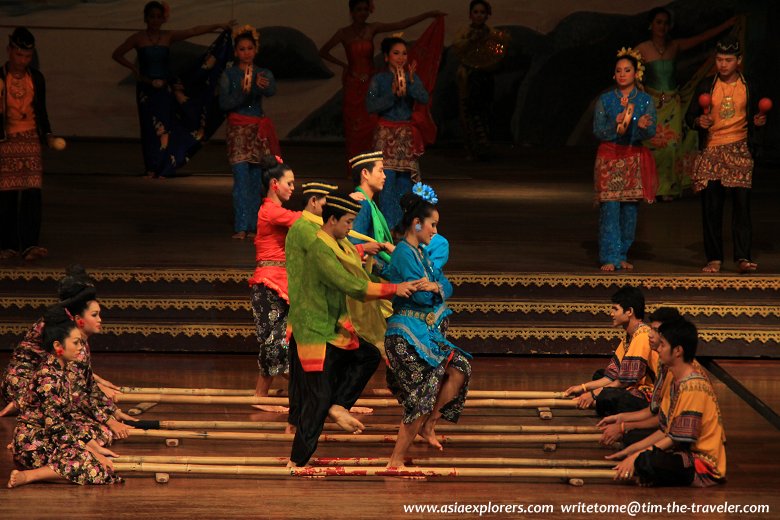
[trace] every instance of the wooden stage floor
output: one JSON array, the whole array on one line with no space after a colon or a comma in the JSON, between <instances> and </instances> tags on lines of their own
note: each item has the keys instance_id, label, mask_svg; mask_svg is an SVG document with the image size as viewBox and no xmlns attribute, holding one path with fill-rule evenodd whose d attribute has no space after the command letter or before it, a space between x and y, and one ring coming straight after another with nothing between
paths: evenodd
<instances>
[{"instance_id":1,"label":"wooden stage floor","mask_svg":"<svg viewBox=\"0 0 780 520\"><path fill-rule=\"evenodd\" d=\"M728 435L728 484L710 490L642 488L605 481L589 481L579 489L552 479L469 479L447 478L413 481L391 478L259 479L189 477L172 475L169 484L156 484L152 476L129 475L124 485L84 487L62 484L38 484L0 492L0 516L4 518L207 518L435 518L435 514L404 514L404 504L547 504L555 506L555 513L534 515L539 518L586 518L595 516L561 513L561 504L613 504L646 503L770 505L770 513L756 518L777 518L780 502L776 492L780 484L780 434L719 382L715 382ZM96 372L120 385L252 388L256 373L255 356L221 355L98 354L94 360ZM473 389L508 389L561 390L573 382L584 380L605 361L590 359L557 359L479 358L474 361ZM177 448L166 448L161 438L117 442L113 449L121 455L289 456L289 443L186 440ZM142 416L147 419L188 420L284 420L281 416L253 411L240 406L159 405ZM561 447L554 454L543 453L541 447L467 446L445 445L444 456L563 458L599 458L610 452L595 446ZM780 363L774 362L723 361L724 366L775 408L780 404ZM461 424L543 424L532 412L470 410L465 411ZM320 445L317 456L388 456L392 445ZM593 425L597 419L575 411L558 413L547 425ZM397 409L383 409L364 419L370 423L395 423L401 418ZM15 423L12 417L0 419L0 439L9 440ZM7 476L12 466L10 451L0 450L0 476ZM689 518L689 514L641 514L641 518ZM381 366L369 386L383 388L384 374ZM433 451L416 445L412 456L437 456ZM456 518L479 518L477 514L447 515ZM746 516L717 515L713 518L750 518ZM4 365L9 355L2 353L0 360ZM489 519L511 515L483 515Z\"/></svg>"}]
</instances>

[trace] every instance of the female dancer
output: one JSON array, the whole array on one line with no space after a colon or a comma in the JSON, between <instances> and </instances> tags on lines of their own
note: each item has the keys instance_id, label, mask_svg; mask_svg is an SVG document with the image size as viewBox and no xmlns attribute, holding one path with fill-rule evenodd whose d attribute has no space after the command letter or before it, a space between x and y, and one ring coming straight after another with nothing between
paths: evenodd
<instances>
[{"instance_id":1,"label":"female dancer","mask_svg":"<svg viewBox=\"0 0 780 520\"><path fill-rule=\"evenodd\" d=\"M101 446L93 439L72 427L71 415L75 406L70 397L70 387L67 365L77 359L83 346L81 333L63 307L55 306L47 311L44 318L43 345L46 356L34 376L21 404L21 412L16 424L12 443L14 462L25 469L11 471L7 487L12 488L38 481L54 481L66 479L77 484L109 484L122 481L113 472L113 464L107 457L115 457L119 455Z\"/></svg>"},{"instance_id":2,"label":"female dancer","mask_svg":"<svg viewBox=\"0 0 780 520\"><path fill-rule=\"evenodd\" d=\"M255 394L259 397L266 397L274 377L280 375L287 377L289 373L289 348L287 334L287 317L289 310L289 299L286 267L285 242L289 228L301 217L302 212L285 209L282 204L288 202L294 191L294 171L278 157L265 157L263 161L263 187L267 194L258 213L256 246L256 269L249 283L251 290L251 301L260 349L258 360L259 373ZM252 405L260 410L281 413L288 412L287 407L260 405Z\"/></svg>"},{"instance_id":3,"label":"female dancer","mask_svg":"<svg viewBox=\"0 0 780 520\"><path fill-rule=\"evenodd\" d=\"M365 101L370 79L374 72L373 60L374 56L374 37L378 34L405 29L428 18L433 18L445 14L438 11L431 11L399 21L390 23L374 22L370 23L366 20L373 11L373 0L349 0L349 7L352 24L337 31L320 49L320 56L325 60L343 68L343 116L347 158L353 157L366 150L372 149L372 134L376 124L376 117L366 111ZM331 55L331 50L338 44L344 45L347 63Z\"/></svg>"},{"instance_id":4,"label":"female dancer","mask_svg":"<svg viewBox=\"0 0 780 520\"><path fill-rule=\"evenodd\" d=\"M230 55L230 36L228 32L233 22L198 26L186 30L174 31L162 30L162 26L168 19L168 9L159 1L149 1L144 8L144 18L146 29L133 34L113 52L112 58L132 71L137 80L136 97L138 107L146 175L152 178L170 176L192 156L203 141L207 140L222 122L222 115L219 111L214 96L217 81ZM186 86L170 77L169 58L171 44L220 29L225 31L209 48ZM129 61L125 56L132 48L138 53L138 66Z\"/></svg>"},{"instance_id":5,"label":"female dancer","mask_svg":"<svg viewBox=\"0 0 780 520\"><path fill-rule=\"evenodd\" d=\"M263 157L282 155L274 126L270 119L264 116L262 98L273 96L276 92L276 84L273 74L267 69L256 67L254 62L259 46L259 34L252 26L246 25L233 32L236 62L221 75L219 91L219 104L223 111L229 112L226 140L228 157L233 173L234 239L243 239L256 232L257 216L262 196L260 161Z\"/></svg>"},{"instance_id":6,"label":"female dancer","mask_svg":"<svg viewBox=\"0 0 780 520\"><path fill-rule=\"evenodd\" d=\"M435 206L437 200L432 188L418 183L412 192L402 197L404 239L398 243L393 253L390 266L385 272L388 281L395 283L423 279L418 291L407 298L396 296L393 300L393 314L388 320L385 347L389 368L386 373L388 385L405 410L397 441L387 467L403 467L406 453L418 433L432 446L440 450L442 446L436 439L434 428L440 417L456 423L464 405L471 373L470 356L445 339L446 326L442 324L451 313L445 301L451 296L452 286L440 269L434 266L424 248L437 233L439 214Z\"/></svg>"},{"instance_id":7,"label":"female dancer","mask_svg":"<svg viewBox=\"0 0 780 520\"><path fill-rule=\"evenodd\" d=\"M469 16L471 23L467 30L462 32L453 43L453 48L460 62L457 73L457 83L461 124L467 151L470 159L484 160L488 158L490 112L494 94L494 83L493 72L505 56L507 35L490 27L485 23L492 13L491 4L485 0L472 0L469 5Z\"/></svg>"},{"instance_id":8,"label":"female dancer","mask_svg":"<svg viewBox=\"0 0 780 520\"><path fill-rule=\"evenodd\" d=\"M639 90L637 85L642 79L642 69L638 51L623 48L618 52L614 71L615 87L602 94L597 101L594 115L593 130L596 137L602 141L598 149L594 170L596 201L600 203L599 253L602 271L613 271L619 269L633 269L633 265L627 262L627 252L634 240L639 200L654 201L657 181L652 155L640 142L655 135L656 112L654 104L649 95Z\"/></svg>"},{"instance_id":9,"label":"female dancer","mask_svg":"<svg viewBox=\"0 0 780 520\"><path fill-rule=\"evenodd\" d=\"M650 39L639 44L635 49L642 54L642 60L647 69L643 83L648 94L652 96L658 116L656 134L646 144L652 151L658 173L658 196L667 201L681 196L683 189L690 186L690 175L697 149L696 132L684 132L683 119L693 93L693 86L702 78L698 77L679 90L675 78L675 66L678 53L691 49L714 37L735 24L736 19L732 18L719 25L700 34L685 39L671 39L669 34L672 27L672 13L664 7L657 7L648 12Z\"/></svg>"},{"instance_id":10,"label":"female dancer","mask_svg":"<svg viewBox=\"0 0 780 520\"><path fill-rule=\"evenodd\" d=\"M91 336L102 331L101 311L94 286L83 269L62 280L60 288L61 304L73 318L83 338L83 347L76 358L68 366L67 370L74 409L71 413L71 418L74 429L83 432L102 446L110 445L114 439L125 439L132 427L120 422L117 418L134 421L138 420L121 412L115 405L110 397L118 393L118 387L93 373L91 365L91 355L88 341Z\"/></svg>"},{"instance_id":11,"label":"female dancer","mask_svg":"<svg viewBox=\"0 0 780 520\"><path fill-rule=\"evenodd\" d=\"M383 39L381 46L388 69L373 76L366 99L366 105L369 112L378 114L380 118L374 133L373 150L382 151L384 160L384 171L386 178L379 205L391 230L400 222L402 213L399 201L403 195L409 192L414 182L419 182L420 176L418 160L425 150L421 133L412 122L412 114L415 103L427 104L429 95L419 77L415 73L417 63L413 62L407 67L407 44L403 39L396 37Z\"/></svg>"}]
</instances>

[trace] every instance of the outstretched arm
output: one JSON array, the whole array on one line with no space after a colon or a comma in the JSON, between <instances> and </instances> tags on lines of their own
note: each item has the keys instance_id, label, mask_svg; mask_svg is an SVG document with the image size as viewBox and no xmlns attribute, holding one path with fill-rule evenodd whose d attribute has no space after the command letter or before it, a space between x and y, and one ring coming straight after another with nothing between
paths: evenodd
<instances>
[{"instance_id":1,"label":"outstretched arm","mask_svg":"<svg viewBox=\"0 0 780 520\"><path fill-rule=\"evenodd\" d=\"M721 24L692 37L674 40L674 42L679 46L679 50L684 51L691 49L713 38L728 28L732 27L736 22L736 17L732 17Z\"/></svg>"},{"instance_id":2,"label":"outstretched arm","mask_svg":"<svg viewBox=\"0 0 780 520\"><path fill-rule=\"evenodd\" d=\"M428 18L433 18L447 15L443 12L434 10L423 13L416 16L395 22L386 23L378 22L371 24L373 30L373 34L384 33L408 28Z\"/></svg>"},{"instance_id":3,"label":"outstretched arm","mask_svg":"<svg viewBox=\"0 0 780 520\"><path fill-rule=\"evenodd\" d=\"M228 30L236 23L232 20L228 22L216 24L196 26L189 29L176 31L171 31L170 36L170 41L171 43L184 40L204 34L214 32L218 30Z\"/></svg>"}]
</instances>

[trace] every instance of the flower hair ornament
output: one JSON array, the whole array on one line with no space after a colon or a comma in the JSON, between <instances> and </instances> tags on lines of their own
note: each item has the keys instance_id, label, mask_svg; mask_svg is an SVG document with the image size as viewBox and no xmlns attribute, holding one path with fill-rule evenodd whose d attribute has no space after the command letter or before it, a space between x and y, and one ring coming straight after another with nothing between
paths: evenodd
<instances>
[{"instance_id":1,"label":"flower hair ornament","mask_svg":"<svg viewBox=\"0 0 780 520\"><path fill-rule=\"evenodd\" d=\"M259 46L259 33L256 28L248 24L235 28L232 33L232 36L234 40L239 36L245 34L251 34L256 46Z\"/></svg>"},{"instance_id":2,"label":"flower hair ornament","mask_svg":"<svg viewBox=\"0 0 780 520\"><path fill-rule=\"evenodd\" d=\"M421 182L417 182L412 188L412 192L417 195L425 201L430 203L434 205L438 203L438 198L433 188Z\"/></svg>"},{"instance_id":3,"label":"flower hair ornament","mask_svg":"<svg viewBox=\"0 0 780 520\"><path fill-rule=\"evenodd\" d=\"M629 56L633 58L637 61L636 80L641 83L643 81L643 77L645 69L643 64L641 52L630 47L622 47L617 53L616 57L622 57Z\"/></svg>"}]
</instances>

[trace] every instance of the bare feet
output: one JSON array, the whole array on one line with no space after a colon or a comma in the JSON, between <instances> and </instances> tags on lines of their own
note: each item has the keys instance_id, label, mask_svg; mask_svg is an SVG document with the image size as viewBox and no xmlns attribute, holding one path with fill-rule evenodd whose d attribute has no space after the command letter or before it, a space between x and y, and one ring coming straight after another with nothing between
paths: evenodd
<instances>
[{"instance_id":1,"label":"bare feet","mask_svg":"<svg viewBox=\"0 0 780 520\"><path fill-rule=\"evenodd\" d=\"M737 264L737 269L740 274L743 274L755 272L757 269L757 264L749 260L745 259L740 259Z\"/></svg>"},{"instance_id":2,"label":"bare feet","mask_svg":"<svg viewBox=\"0 0 780 520\"><path fill-rule=\"evenodd\" d=\"M633 270L634 268L633 264L629 263L625 261L621 261L620 263L620 267L625 270Z\"/></svg>"},{"instance_id":3,"label":"bare feet","mask_svg":"<svg viewBox=\"0 0 780 520\"><path fill-rule=\"evenodd\" d=\"M246 238L247 234L246 232L242 231L240 232L238 232L232 235L231 239L243 240Z\"/></svg>"},{"instance_id":4,"label":"bare feet","mask_svg":"<svg viewBox=\"0 0 780 520\"><path fill-rule=\"evenodd\" d=\"M707 273L719 273L721 268L721 261L714 260L709 262L702 268L702 272Z\"/></svg>"},{"instance_id":5,"label":"bare feet","mask_svg":"<svg viewBox=\"0 0 780 520\"><path fill-rule=\"evenodd\" d=\"M13 401L9 403L0 411L0 417L6 416L10 416L12 415L18 410L15 403Z\"/></svg>"},{"instance_id":6,"label":"bare feet","mask_svg":"<svg viewBox=\"0 0 780 520\"><path fill-rule=\"evenodd\" d=\"M274 413L289 413L289 408L283 406L269 405L253 404L252 407L262 411Z\"/></svg>"},{"instance_id":7,"label":"bare feet","mask_svg":"<svg viewBox=\"0 0 780 520\"><path fill-rule=\"evenodd\" d=\"M352 414L371 414L374 412L374 408L353 406L349 411Z\"/></svg>"},{"instance_id":8,"label":"bare feet","mask_svg":"<svg viewBox=\"0 0 780 520\"><path fill-rule=\"evenodd\" d=\"M428 419L425 423L420 430L419 434L422 438L426 440L430 446L435 448L440 451L443 451L443 447L437 438L434 430L436 421Z\"/></svg>"},{"instance_id":9,"label":"bare feet","mask_svg":"<svg viewBox=\"0 0 780 520\"><path fill-rule=\"evenodd\" d=\"M337 405L332 405L329 411L329 415L331 418L339 427L348 432L357 434L362 432L365 427L362 423L352 416L350 414L344 407Z\"/></svg>"},{"instance_id":10,"label":"bare feet","mask_svg":"<svg viewBox=\"0 0 780 520\"><path fill-rule=\"evenodd\" d=\"M601 271L605 271L610 272L615 271L615 265L608 263L606 264L604 264L600 266Z\"/></svg>"},{"instance_id":11,"label":"bare feet","mask_svg":"<svg viewBox=\"0 0 780 520\"><path fill-rule=\"evenodd\" d=\"M23 473L15 469L11 471L7 485L9 489L20 486L24 484L24 477Z\"/></svg>"}]
</instances>

